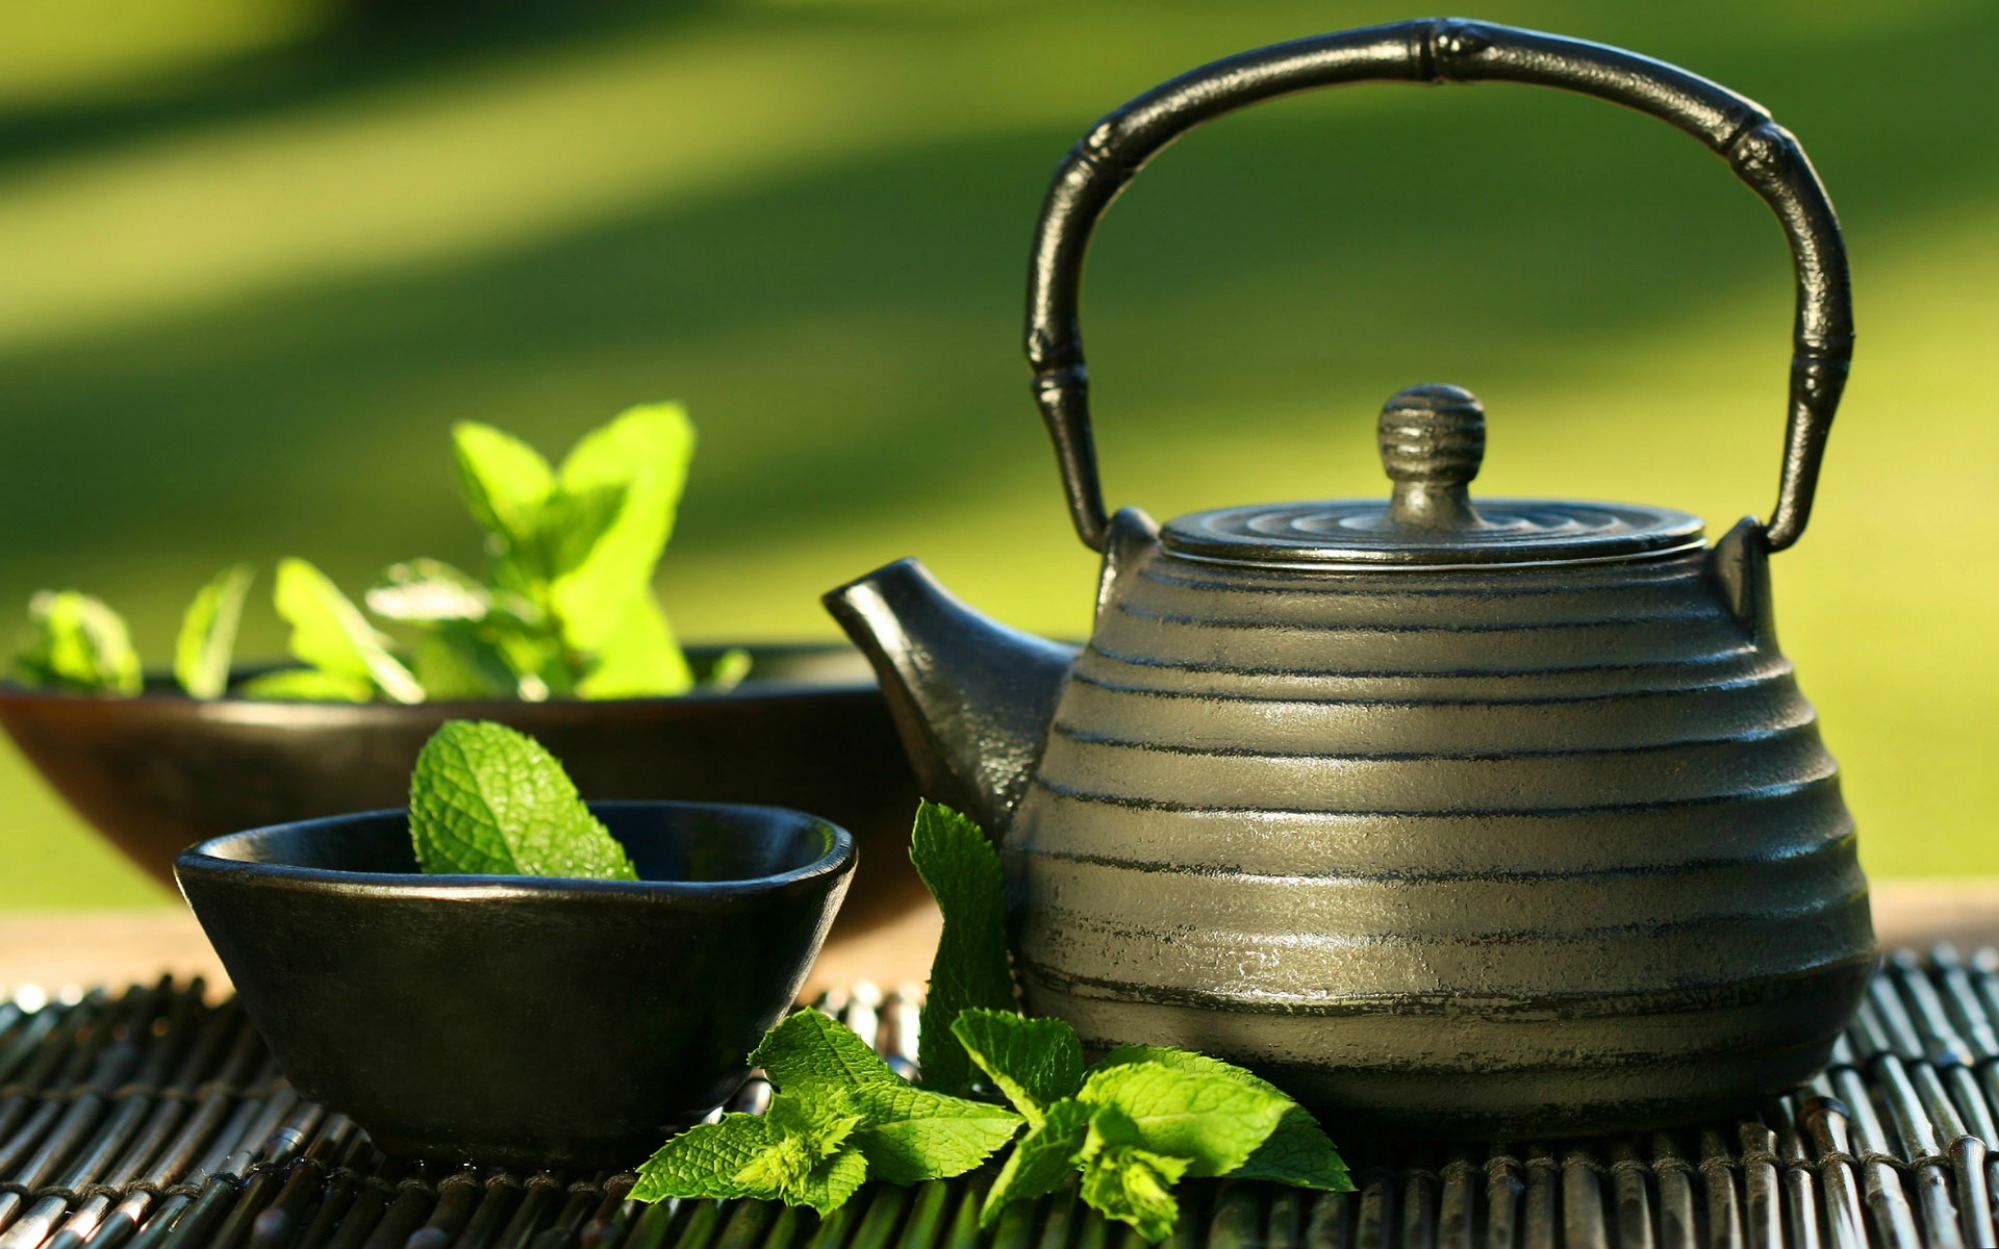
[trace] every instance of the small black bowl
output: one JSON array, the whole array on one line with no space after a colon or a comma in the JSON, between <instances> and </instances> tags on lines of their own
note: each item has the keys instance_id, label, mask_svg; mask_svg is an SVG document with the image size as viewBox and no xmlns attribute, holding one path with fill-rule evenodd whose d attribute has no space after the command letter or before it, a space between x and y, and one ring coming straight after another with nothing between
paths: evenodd
<instances>
[{"instance_id":1,"label":"small black bowl","mask_svg":"<svg viewBox=\"0 0 1999 1249\"><path fill-rule=\"evenodd\" d=\"M421 875L415 861L404 811L383 811L288 824L210 839L175 859L178 882L283 1070L300 1093L349 1115L389 1154L517 1167L632 1168L677 1127L697 1121L742 1084L748 1053L795 999L846 891L857 855L851 834L821 819L781 808L684 803L591 803L591 808L626 848L642 879L633 882L534 877Z\"/></svg>"}]
</instances>

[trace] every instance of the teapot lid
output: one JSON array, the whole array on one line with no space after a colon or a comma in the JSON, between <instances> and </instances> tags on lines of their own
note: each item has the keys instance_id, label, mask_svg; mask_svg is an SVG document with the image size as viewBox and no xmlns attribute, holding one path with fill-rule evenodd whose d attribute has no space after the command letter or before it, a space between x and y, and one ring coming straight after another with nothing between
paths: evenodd
<instances>
[{"instance_id":1,"label":"teapot lid","mask_svg":"<svg viewBox=\"0 0 1999 1249\"><path fill-rule=\"evenodd\" d=\"M1485 437L1483 407L1471 392L1452 385L1430 384L1403 389L1384 405L1378 427L1379 450L1394 492L1387 500L1341 500L1243 506L1188 514L1163 526L1160 540L1169 551L1190 558L1263 565L1488 565L1628 559L1702 547L1701 519L1679 510L1638 505L1561 500L1483 499L1474 507L1467 488L1481 466Z\"/></svg>"}]
</instances>

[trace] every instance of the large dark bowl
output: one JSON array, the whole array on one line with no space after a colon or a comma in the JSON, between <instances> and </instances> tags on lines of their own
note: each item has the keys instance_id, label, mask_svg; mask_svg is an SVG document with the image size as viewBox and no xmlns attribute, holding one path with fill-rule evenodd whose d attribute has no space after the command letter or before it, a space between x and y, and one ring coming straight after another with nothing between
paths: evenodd
<instances>
[{"instance_id":1,"label":"large dark bowl","mask_svg":"<svg viewBox=\"0 0 1999 1249\"><path fill-rule=\"evenodd\" d=\"M375 812L255 830L209 840L179 855L174 868L183 891L286 1075L301 1094L352 1116L387 1153L511 1166L634 1167L674 1129L696 1121L729 1096L747 1075L746 1056L796 996L846 891L857 853L849 833L814 816L768 807L670 803L590 804L632 856L639 882L496 876L428 876L418 873L403 811Z\"/></svg>"},{"instance_id":2,"label":"large dark bowl","mask_svg":"<svg viewBox=\"0 0 1999 1249\"><path fill-rule=\"evenodd\" d=\"M730 802L780 806L815 812L853 831L869 866L858 876L834 940L892 919L926 896L907 858L907 836L917 800L916 787L873 675L857 651L841 645L752 646L753 677L731 692L593 702L461 702L418 705L278 703L225 698L203 703L164 691L129 699L83 697L0 685L0 723L60 794L140 867L170 886L174 854L195 842L240 830L407 803L409 772L423 743L445 719L495 720L532 734L561 759L586 799ZM689 647L698 671L722 648Z\"/></svg>"}]
</instances>

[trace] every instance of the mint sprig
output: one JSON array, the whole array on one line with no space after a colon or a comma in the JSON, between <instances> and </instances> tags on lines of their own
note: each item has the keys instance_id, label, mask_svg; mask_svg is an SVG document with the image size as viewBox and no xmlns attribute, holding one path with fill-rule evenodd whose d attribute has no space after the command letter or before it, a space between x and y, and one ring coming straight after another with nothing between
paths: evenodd
<instances>
[{"instance_id":1,"label":"mint sprig","mask_svg":"<svg viewBox=\"0 0 1999 1249\"><path fill-rule=\"evenodd\" d=\"M678 403L635 406L578 441L558 469L520 439L476 422L460 422L452 433L466 505L486 531L495 587L518 602L512 620L493 620L486 640L501 641L497 634L516 634L501 650L518 664L526 691L600 698L681 694L693 686L692 674L651 589L651 576L671 534L695 445L693 426Z\"/></svg>"},{"instance_id":2,"label":"mint sprig","mask_svg":"<svg viewBox=\"0 0 1999 1249\"><path fill-rule=\"evenodd\" d=\"M29 632L13 666L13 675L25 685L92 694L137 695L143 683L139 658L131 642L125 620L101 600L80 591L44 591L34 594L29 604Z\"/></svg>"},{"instance_id":3,"label":"mint sprig","mask_svg":"<svg viewBox=\"0 0 1999 1249\"><path fill-rule=\"evenodd\" d=\"M1171 1235L1178 1221L1178 1203L1171 1189L1190 1169L1188 1160L1146 1149L1128 1142L1107 1140L1098 1130L1104 1120L1094 1117L1081 1157L1084 1176L1079 1190L1085 1202L1106 1217L1131 1224L1145 1241L1156 1243Z\"/></svg>"},{"instance_id":4,"label":"mint sprig","mask_svg":"<svg viewBox=\"0 0 1999 1249\"><path fill-rule=\"evenodd\" d=\"M952 1028L970 1057L1031 1124L989 1191L981 1218L990 1227L1007 1205L1054 1192L1073 1173L1080 1173L1082 1198L1107 1216L1129 1223L1148 1239L1157 1240L1171 1227L1178 1208L1170 1190L1180 1178L1229 1177L1263 1179L1329 1190L1351 1188L1344 1163L1309 1113L1271 1084L1240 1068L1203 1055L1162 1047L1122 1046L1086 1072L1082 1067L1080 1039L1064 1021L977 1010L964 1012Z\"/></svg>"},{"instance_id":5,"label":"mint sprig","mask_svg":"<svg viewBox=\"0 0 1999 1249\"><path fill-rule=\"evenodd\" d=\"M1293 1103L1261 1146L1229 1174L1237 1178L1258 1179L1330 1191L1345 1191L1351 1188L1346 1166L1330 1139L1310 1113ZM1242 1068L1199 1054L1173 1048L1131 1045L1115 1048L1097 1065L1101 1069L1125 1064L1158 1063L1193 1073L1214 1075L1283 1097L1279 1089Z\"/></svg>"},{"instance_id":6,"label":"mint sprig","mask_svg":"<svg viewBox=\"0 0 1999 1249\"><path fill-rule=\"evenodd\" d=\"M304 666L263 674L236 688L240 696L260 699L411 703L443 699L600 699L679 695L694 687L694 675L652 590L652 575L670 538L695 446L695 430L680 404L634 406L579 440L557 468L525 441L478 422L459 422L452 431L457 474L466 506L485 534L492 567L483 581L435 560L416 559L390 566L365 596L366 609L396 633L386 636L324 573L302 559L280 561L273 602L290 627L289 651ZM12 673L24 685L130 696L141 689L140 667L123 620L101 601L68 591L39 593L31 603L29 634ZM191 698L220 698L226 688L249 569L229 569L200 591L184 617L174 657L175 674ZM707 682L723 691L744 678L749 656L739 651L723 656Z\"/></svg>"},{"instance_id":7,"label":"mint sprig","mask_svg":"<svg viewBox=\"0 0 1999 1249\"><path fill-rule=\"evenodd\" d=\"M1155 1243L1172 1234L1180 1211L1174 1187L1184 1179L1228 1176L1330 1190L1352 1189L1345 1164L1310 1114L1271 1083L1221 1060L1167 1047L1123 1046L1087 1067L1080 1037L1065 1020L1023 1017L1016 1008L1004 929L1004 883L997 854L977 825L947 808L925 802L918 812L910 853L945 917L921 1023L922 1088L905 1083L850 1030L823 1015L802 1010L772 1030L748 1061L764 1068L778 1090L765 1117L733 1114L670 1139L642 1168L634 1199L761 1197L832 1211L867 1177L905 1184L957 1174L995 1153L1025 1127L987 1192L979 1221L990 1228L1008 1206L1054 1192L1075 1177L1083 1202ZM940 1086L998 1092L1013 1110L937 1092Z\"/></svg>"},{"instance_id":8,"label":"mint sprig","mask_svg":"<svg viewBox=\"0 0 1999 1249\"><path fill-rule=\"evenodd\" d=\"M638 875L622 847L587 809L560 763L534 739L497 723L449 720L426 742L411 777L409 827L418 863L426 873L502 874L633 880Z\"/></svg>"},{"instance_id":9,"label":"mint sprig","mask_svg":"<svg viewBox=\"0 0 1999 1249\"><path fill-rule=\"evenodd\" d=\"M630 1195L637 1200L654 1201L675 1197L725 1199L751 1197L830 1210L842 1203L866 1178L865 1159L843 1145L860 1119L828 1102L813 1103L789 1098L780 1105L775 1099L765 1114L729 1113L717 1123L699 1126L673 1138L640 1168L640 1178Z\"/></svg>"},{"instance_id":10,"label":"mint sprig","mask_svg":"<svg viewBox=\"0 0 1999 1249\"><path fill-rule=\"evenodd\" d=\"M279 615L291 624L289 648L294 656L308 665L307 671L283 670L245 682L244 691L249 697L369 701L377 692L399 703L420 703L427 694L412 672L389 651L390 640L377 630L324 572L303 559L287 558L279 562L273 600Z\"/></svg>"},{"instance_id":11,"label":"mint sprig","mask_svg":"<svg viewBox=\"0 0 1999 1249\"><path fill-rule=\"evenodd\" d=\"M1077 1173L1084 1202L1154 1242L1169 1234L1178 1217L1173 1188L1183 1178L1233 1176L1332 1190L1352 1188L1344 1162L1311 1115L1272 1084L1237 1066L1206 1056L1164 1047L1123 1046L1086 1070L1081 1039L1065 1020L1022 1017L1013 1004L1004 935L1004 883L996 851L972 821L928 802L919 810L911 855L943 910L944 925L925 1008L920 1049L925 1081L939 1055L949 1076L975 1083L954 1064L965 1063L1012 1104L1029 1126L987 1193L980 1221L990 1227L1009 1204L1050 1194ZM933 1019L948 1018L953 1045L938 1043ZM1005 970L1004 995L992 981Z\"/></svg>"},{"instance_id":12,"label":"mint sprig","mask_svg":"<svg viewBox=\"0 0 1999 1249\"><path fill-rule=\"evenodd\" d=\"M1001 1107L925 1091L904 1081L851 1030L814 1010L800 1010L771 1030L749 1060L764 1069L776 1089L766 1115L727 1114L718 1123L697 1126L669 1140L640 1169L631 1197L644 1201L696 1197L776 1199L830 1213L869 1177L905 1185L957 1175L978 1165L1013 1137L1021 1117Z\"/></svg>"}]
</instances>

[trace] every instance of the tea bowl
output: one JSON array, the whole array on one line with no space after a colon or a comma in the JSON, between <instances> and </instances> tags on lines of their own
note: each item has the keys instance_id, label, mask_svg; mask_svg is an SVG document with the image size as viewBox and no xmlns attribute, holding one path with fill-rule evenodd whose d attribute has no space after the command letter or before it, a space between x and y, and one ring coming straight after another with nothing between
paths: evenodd
<instances>
[{"instance_id":1,"label":"tea bowl","mask_svg":"<svg viewBox=\"0 0 1999 1249\"><path fill-rule=\"evenodd\" d=\"M174 860L179 885L286 1076L301 1094L351 1116L390 1155L518 1167L632 1168L677 1128L698 1121L744 1081L748 1052L793 1003L845 894L858 854L849 832L815 816L773 807L651 802L590 804L635 863L639 881L419 873L404 811L379 811L263 828L207 840Z\"/></svg>"},{"instance_id":2,"label":"tea bowl","mask_svg":"<svg viewBox=\"0 0 1999 1249\"><path fill-rule=\"evenodd\" d=\"M867 661L845 644L751 644L751 677L729 692L701 689L682 696L591 701L457 701L415 705L276 702L230 697L201 702L184 696L164 677L137 698L102 698L0 685L0 720L23 753L72 807L142 870L170 887L174 855L192 843L246 829L406 804L410 771L425 740L447 719L491 719L530 734L560 758L586 799L761 803L812 811L850 830L868 852L832 940L890 921L928 900L905 852L918 789ZM725 649L720 646L688 646L689 659L700 673Z\"/></svg>"}]
</instances>

